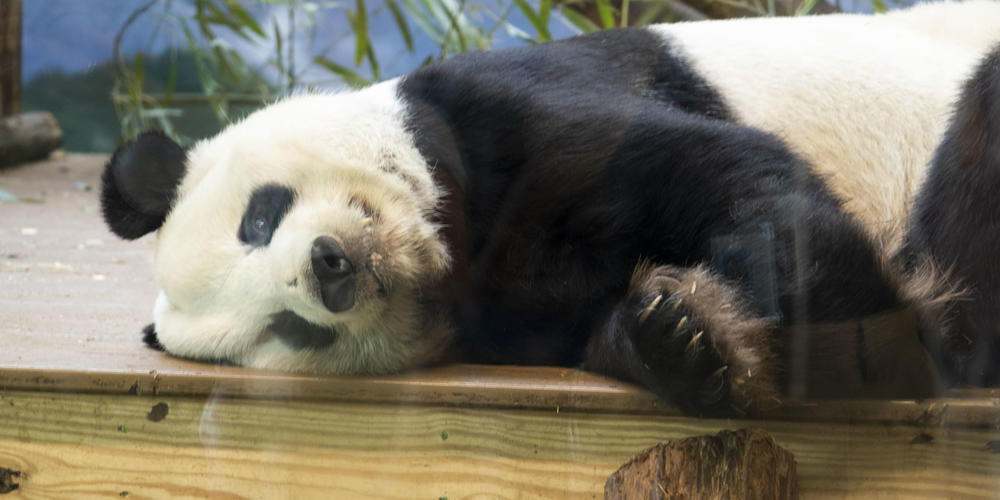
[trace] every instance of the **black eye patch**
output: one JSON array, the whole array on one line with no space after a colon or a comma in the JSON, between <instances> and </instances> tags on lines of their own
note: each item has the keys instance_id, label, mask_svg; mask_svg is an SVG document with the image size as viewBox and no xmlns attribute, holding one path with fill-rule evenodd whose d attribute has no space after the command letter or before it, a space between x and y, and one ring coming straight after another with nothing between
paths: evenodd
<instances>
[{"instance_id":1,"label":"black eye patch","mask_svg":"<svg viewBox=\"0 0 1000 500\"><path fill-rule=\"evenodd\" d=\"M238 232L238 237L241 242L257 247L269 245L274 232L290 208L295 198L295 192L289 188L281 185L269 184L255 189L245 210Z\"/></svg>"}]
</instances>

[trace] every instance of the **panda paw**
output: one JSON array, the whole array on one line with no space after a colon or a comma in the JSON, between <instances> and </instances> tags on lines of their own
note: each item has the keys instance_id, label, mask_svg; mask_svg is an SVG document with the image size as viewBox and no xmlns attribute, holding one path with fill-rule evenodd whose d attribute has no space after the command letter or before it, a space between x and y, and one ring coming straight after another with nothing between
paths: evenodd
<instances>
[{"instance_id":1,"label":"panda paw","mask_svg":"<svg viewBox=\"0 0 1000 500\"><path fill-rule=\"evenodd\" d=\"M155 330L155 326L151 323L142 329L143 336L143 342L148 346L154 349L161 351L165 351L164 346L159 342L157 334Z\"/></svg>"},{"instance_id":2,"label":"panda paw","mask_svg":"<svg viewBox=\"0 0 1000 500\"><path fill-rule=\"evenodd\" d=\"M704 268L681 268L670 266L640 266L634 275L624 305L623 321L642 362L645 373L641 378L657 392L673 401L689 413L707 416L750 414L768 401L775 401L775 358L770 340L771 325L751 313L741 304L735 288Z\"/></svg>"}]
</instances>

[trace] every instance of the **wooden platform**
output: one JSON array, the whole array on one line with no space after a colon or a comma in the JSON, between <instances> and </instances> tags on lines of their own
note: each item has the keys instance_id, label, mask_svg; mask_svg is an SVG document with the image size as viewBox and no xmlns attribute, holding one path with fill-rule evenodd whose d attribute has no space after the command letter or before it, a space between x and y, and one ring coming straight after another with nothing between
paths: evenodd
<instances>
[{"instance_id":1,"label":"wooden platform","mask_svg":"<svg viewBox=\"0 0 1000 500\"><path fill-rule=\"evenodd\" d=\"M600 498L605 478L633 454L662 440L752 426L764 428L797 457L801 489L808 497L1000 498L1000 399L995 391L966 391L935 401L844 401L782 408L760 421L689 420L641 389L574 370L552 368L456 366L385 378L310 377L200 364L171 358L142 346L139 331L150 320L155 288L151 277L152 239L119 242L101 224L97 196L103 156L74 155L0 171L0 486L6 471L19 471L13 498L429 498Z\"/></svg>"}]
</instances>

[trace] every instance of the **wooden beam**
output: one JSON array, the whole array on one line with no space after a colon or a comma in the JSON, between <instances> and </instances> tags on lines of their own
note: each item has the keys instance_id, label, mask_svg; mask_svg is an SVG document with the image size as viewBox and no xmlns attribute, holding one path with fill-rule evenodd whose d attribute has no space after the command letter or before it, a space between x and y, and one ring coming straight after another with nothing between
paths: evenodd
<instances>
[{"instance_id":1,"label":"wooden beam","mask_svg":"<svg viewBox=\"0 0 1000 500\"><path fill-rule=\"evenodd\" d=\"M22 0L0 0L0 116L12 116L21 112L21 103L22 19Z\"/></svg>"},{"instance_id":2,"label":"wooden beam","mask_svg":"<svg viewBox=\"0 0 1000 500\"><path fill-rule=\"evenodd\" d=\"M774 421L702 420L674 416L433 405L385 404L248 398L136 396L0 390L0 467L21 474L13 479L24 498L78 499L126 496L130 498L375 498L409 499L512 498L531 499L600 498L607 477L636 453L659 442L747 427L760 427L796 457L800 492L804 498L992 498L1000 488L1000 456L994 451L1000 432L992 429L929 429L904 425L803 423Z\"/></svg>"}]
</instances>

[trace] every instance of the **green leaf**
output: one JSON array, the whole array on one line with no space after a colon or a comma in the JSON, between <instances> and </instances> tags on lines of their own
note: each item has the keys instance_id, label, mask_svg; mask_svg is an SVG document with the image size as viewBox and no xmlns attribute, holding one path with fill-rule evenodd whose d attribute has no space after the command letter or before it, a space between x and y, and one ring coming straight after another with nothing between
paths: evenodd
<instances>
[{"instance_id":1,"label":"green leaf","mask_svg":"<svg viewBox=\"0 0 1000 500\"><path fill-rule=\"evenodd\" d=\"M348 18L355 33L356 43L356 47L354 64L359 67L368 49L369 42L368 30L367 9L364 0L356 0L356 10L352 16L348 10Z\"/></svg>"},{"instance_id":2,"label":"green leaf","mask_svg":"<svg viewBox=\"0 0 1000 500\"><path fill-rule=\"evenodd\" d=\"M178 73L178 69L177 54L176 50L171 50L171 62L168 76L164 91L163 106L169 106L176 85Z\"/></svg>"},{"instance_id":3,"label":"green leaf","mask_svg":"<svg viewBox=\"0 0 1000 500\"><path fill-rule=\"evenodd\" d=\"M143 52L139 51L134 56L131 81L129 85L129 93L132 104L141 109L142 107L143 82L144 78L144 56Z\"/></svg>"},{"instance_id":4,"label":"green leaf","mask_svg":"<svg viewBox=\"0 0 1000 500\"><path fill-rule=\"evenodd\" d=\"M550 15L552 8L552 0L540 0L539 7L539 12L540 24L545 27L545 38L541 41L551 41L551 36L548 30L548 28L550 21Z\"/></svg>"},{"instance_id":5,"label":"green leaf","mask_svg":"<svg viewBox=\"0 0 1000 500\"><path fill-rule=\"evenodd\" d=\"M883 13L887 12L887 8L883 0L871 0L873 8L876 13Z\"/></svg>"},{"instance_id":6,"label":"green leaf","mask_svg":"<svg viewBox=\"0 0 1000 500\"><path fill-rule=\"evenodd\" d=\"M656 2L655 4L643 10L634 23L635 26L644 26L650 24L662 14L664 7L664 2Z\"/></svg>"},{"instance_id":7,"label":"green leaf","mask_svg":"<svg viewBox=\"0 0 1000 500\"><path fill-rule=\"evenodd\" d=\"M244 26L248 28L262 38L267 37L261 27L252 16L240 4L237 0L226 0L226 5L231 15L237 19Z\"/></svg>"},{"instance_id":8,"label":"green leaf","mask_svg":"<svg viewBox=\"0 0 1000 500\"><path fill-rule=\"evenodd\" d=\"M374 50L371 44L369 44L367 49L366 54L368 60L372 71L373 81L380 81L381 79L379 63L378 62L375 55Z\"/></svg>"},{"instance_id":9,"label":"green leaf","mask_svg":"<svg viewBox=\"0 0 1000 500\"><path fill-rule=\"evenodd\" d=\"M543 20L542 11L542 5L537 14L525 0L513 0L515 4L524 15L529 22L535 29L538 35L538 39L541 41L547 41L551 40L551 36L549 33L547 23L547 11L545 15L546 20Z\"/></svg>"},{"instance_id":10,"label":"green leaf","mask_svg":"<svg viewBox=\"0 0 1000 500\"><path fill-rule=\"evenodd\" d=\"M409 51L412 52L414 49L412 35L400 8L398 4L393 0L386 0L386 5L389 9Z\"/></svg>"},{"instance_id":11,"label":"green leaf","mask_svg":"<svg viewBox=\"0 0 1000 500\"><path fill-rule=\"evenodd\" d=\"M456 15L443 0L439 0L440 5L447 17L450 27L448 33L454 33L457 39L459 46L458 52L465 52L469 50L467 37L462 25L460 25L459 20L460 12Z\"/></svg>"},{"instance_id":12,"label":"green leaf","mask_svg":"<svg viewBox=\"0 0 1000 500\"><path fill-rule=\"evenodd\" d=\"M559 8L560 12L571 24L582 32L586 33L600 30L600 27L595 24L591 20L575 10L563 6Z\"/></svg>"},{"instance_id":13,"label":"green leaf","mask_svg":"<svg viewBox=\"0 0 1000 500\"><path fill-rule=\"evenodd\" d=\"M596 0L596 5L598 10L598 14L604 29L614 28L614 9L610 4L609 0Z\"/></svg>"},{"instance_id":14,"label":"green leaf","mask_svg":"<svg viewBox=\"0 0 1000 500\"><path fill-rule=\"evenodd\" d=\"M335 63L321 56L316 56L313 61L329 71L337 75L346 83L352 87L357 88L364 87L372 83L357 73L345 67Z\"/></svg>"},{"instance_id":15,"label":"green leaf","mask_svg":"<svg viewBox=\"0 0 1000 500\"><path fill-rule=\"evenodd\" d=\"M440 46L444 43L444 33L430 18L415 0L402 0L403 4L407 11L421 30L429 36L434 42Z\"/></svg>"},{"instance_id":16,"label":"green leaf","mask_svg":"<svg viewBox=\"0 0 1000 500\"><path fill-rule=\"evenodd\" d=\"M252 41L248 35L244 31L239 23L229 18L218 6L211 2L205 2L205 6L212 14L208 16L201 16L203 22L207 24L209 23L224 26L242 38L248 41Z\"/></svg>"},{"instance_id":17,"label":"green leaf","mask_svg":"<svg viewBox=\"0 0 1000 500\"><path fill-rule=\"evenodd\" d=\"M807 15L812 12L816 5L818 0L804 0L796 10L795 15L798 16L802 16Z\"/></svg>"},{"instance_id":18,"label":"green leaf","mask_svg":"<svg viewBox=\"0 0 1000 500\"><path fill-rule=\"evenodd\" d=\"M283 40L277 20L273 18L273 30L275 41L275 66L281 74L283 80L288 76L287 73L283 56Z\"/></svg>"}]
</instances>

